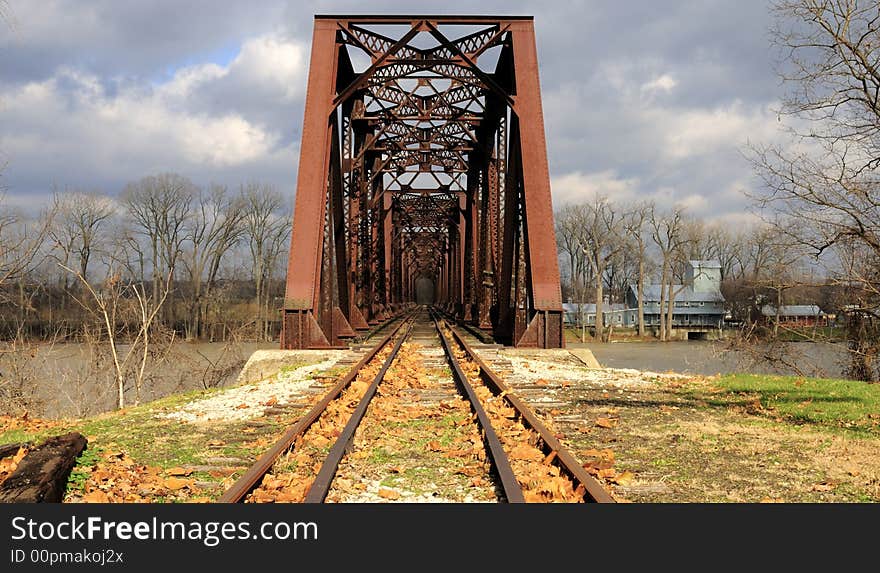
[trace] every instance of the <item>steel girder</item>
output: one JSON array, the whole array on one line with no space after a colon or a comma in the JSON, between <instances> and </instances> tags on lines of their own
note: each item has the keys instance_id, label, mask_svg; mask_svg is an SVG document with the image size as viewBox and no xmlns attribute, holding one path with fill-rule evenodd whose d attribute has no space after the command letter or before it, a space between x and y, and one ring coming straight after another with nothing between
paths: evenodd
<instances>
[{"instance_id":1,"label":"steel girder","mask_svg":"<svg viewBox=\"0 0 880 573\"><path fill-rule=\"evenodd\" d=\"M561 296L533 21L531 17L469 16L315 16L302 138L293 229L283 312L282 348L323 348L343 345L345 340L389 318L415 301L417 280L430 279L435 287L435 304L467 322L493 333L497 340L517 346L554 348L563 346Z\"/></svg>"}]
</instances>

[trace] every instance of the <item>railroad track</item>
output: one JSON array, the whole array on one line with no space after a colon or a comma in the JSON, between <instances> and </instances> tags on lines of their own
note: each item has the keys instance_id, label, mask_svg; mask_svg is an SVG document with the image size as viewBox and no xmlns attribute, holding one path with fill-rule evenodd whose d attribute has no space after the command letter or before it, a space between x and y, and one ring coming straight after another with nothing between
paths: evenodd
<instances>
[{"instance_id":1,"label":"railroad track","mask_svg":"<svg viewBox=\"0 0 880 573\"><path fill-rule=\"evenodd\" d=\"M434 312L422 306L404 318L375 344L326 395L224 493L219 502L295 502L358 501L358 484L362 490L372 439L394 440L391 449L399 452L407 468L391 466L392 473L430 473L435 480L444 479L459 492L466 490L468 494L447 501L550 502L613 502L609 494L578 462L526 404L511 393L508 387L474 352L458 332ZM400 494L391 488L379 489L379 496L397 500Z\"/></svg>"}]
</instances>

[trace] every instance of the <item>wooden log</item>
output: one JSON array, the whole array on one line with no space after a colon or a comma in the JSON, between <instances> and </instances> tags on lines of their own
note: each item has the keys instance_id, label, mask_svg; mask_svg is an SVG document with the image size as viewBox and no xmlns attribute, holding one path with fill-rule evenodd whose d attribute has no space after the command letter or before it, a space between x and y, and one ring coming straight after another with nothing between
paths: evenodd
<instances>
[{"instance_id":1,"label":"wooden log","mask_svg":"<svg viewBox=\"0 0 880 573\"><path fill-rule=\"evenodd\" d=\"M22 443L16 443L0 445L0 459L10 456L14 455L18 452L21 447L30 447L32 444L28 442L24 442Z\"/></svg>"},{"instance_id":2,"label":"wooden log","mask_svg":"<svg viewBox=\"0 0 880 573\"><path fill-rule=\"evenodd\" d=\"M62 501L66 488L68 478L77 458L88 444L86 438L76 431L65 435L52 437L26 454L16 469L0 486L0 503L56 503Z\"/></svg>"}]
</instances>

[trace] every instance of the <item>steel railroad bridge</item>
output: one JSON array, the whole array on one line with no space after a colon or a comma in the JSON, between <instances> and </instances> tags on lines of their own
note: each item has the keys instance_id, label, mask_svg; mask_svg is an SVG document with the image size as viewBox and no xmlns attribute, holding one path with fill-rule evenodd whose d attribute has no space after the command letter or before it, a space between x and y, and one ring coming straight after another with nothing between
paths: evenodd
<instances>
[{"instance_id":1,"label":"steel railroad bridge","mask_svg":"<svg viewBox=\"0 0 880 573\"><path fill-rule=\"evenodd\" d=\"M285 349L334 347L391 318L413 303L429 303L444 310L458 321L482 329L504 344L525 347L558 348L564 346L561 296L533 18L527 16L347 16L315 16L280 345Z\"/></svg>"}]
</instances>

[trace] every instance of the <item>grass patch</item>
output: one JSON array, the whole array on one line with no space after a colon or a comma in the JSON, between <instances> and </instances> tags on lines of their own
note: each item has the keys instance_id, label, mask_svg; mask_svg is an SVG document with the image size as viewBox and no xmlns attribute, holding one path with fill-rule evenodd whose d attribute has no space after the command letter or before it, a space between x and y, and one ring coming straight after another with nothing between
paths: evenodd
<instances>
[{"instance_id":1,"label":"grass patch","mask_svg":"<svg viewBox=\"0 0 880 573\"><path fill-rule=\"evenodd\" d=\"M851 431L868 436L880 436L880 385L848 380L756 375L748 374L737 374L720 377L712 382L723 391L701 397L711 405L728 407L734 406L780 418L795 424L806 424L820 428Z\"/></svg>"},{"instance_id":2,"label":"grass patch","mask_svg":"<svg viewBox=\"0 0 880 573\"><path fill-rule=\"evenodd\" d=\"M63 420L56 425L37 430L15 429L0 433L0 444L29 441L38 444L50 436L76 431L86 436L88 440L87 448L77 460L70 477L68 486L71 493L81 493L93 469L100 463L107 452L123 452L138 464L168 469L173 467L211 465L219 467L236 466L236 462L209 462L213 458L238 458L248 463L266 447L282 431L289 421L287 416L262 417L259 426L253 426L247 421L205 424L190 424L179 420L166 418L163 414L176 410L179 406L225 391L225 389L208 389L170 396L148 403L83 419ZM222 481L224 477L197 470L188 478L201 481ZM199 491L193 495L214 497L222 493L221 489ZM161 497L153 497L152 502L162 501Z\"/></svg>"}]
</instances>

